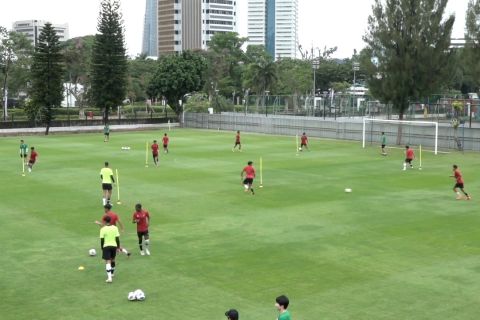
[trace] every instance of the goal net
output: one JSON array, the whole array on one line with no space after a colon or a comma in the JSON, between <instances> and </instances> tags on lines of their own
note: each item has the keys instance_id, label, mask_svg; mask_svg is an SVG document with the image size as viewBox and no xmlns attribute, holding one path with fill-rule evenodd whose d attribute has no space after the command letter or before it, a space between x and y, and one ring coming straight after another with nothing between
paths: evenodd
<instances>
[{"instance_id":1,"label":"goal net","mask_svg":"<svg viewBox=\"0 0 480 320\"><path fill-rule=\"evenodd\" d=\"M383 132L387 141L387 146L397 145L398 146L413 145L422 146L423 149L431 149L436 155L438 152L438 122L422 121L387 120L383 119L363 118L362 143L363 149L368 144L381 145L382 133Z\"/></svg>"}]
</instances>

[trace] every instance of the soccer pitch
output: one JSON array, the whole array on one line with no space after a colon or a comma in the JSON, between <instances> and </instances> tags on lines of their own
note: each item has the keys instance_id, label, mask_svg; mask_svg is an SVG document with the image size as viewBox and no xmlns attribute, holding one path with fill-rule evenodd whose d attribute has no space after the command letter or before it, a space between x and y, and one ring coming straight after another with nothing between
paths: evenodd
<instances>
[{"instance_id":1,"label":"soccer pitch","mask_svg":"<svg viewBox=\"0 0 480 320\"><path fill-rule=\"evenodd\" d=\"M104 143L102 134L86 134L12 137L2 138L0 149L2 156L0 195L1 242L0 319L225 319L224 312L232 307L239 310L241 319L276 319L275 296L288 295L293 319L477 319L480 312L480 240L478 207L480 184L480 158L477 153L422 154L423 170L418 171L418 161L414 161L415 169L402 171L404 157L402 149L390 149L387 157L380 156L380 146L361 147L361 143L310 139L310 150L296 154L294 137L276 136L242 133L243 152L232 152L235 132L177 129L170 131L170 154L160 154L160 167L154 167L148 151L149 168L145 168L145 143L160 139L164 131L112 132L109 143ZM105 160L119 172L122 205L116 205L117 191L114 187L113 209L127 227L120 242L133 253L131 257L118 255L115 282L106 285L105 265L100 256L88 257L88 249L95 248L99 254L99 227L94 224L103 215L100 172ZM151 256L139 256L136 229L130 218L138 201L151 213ZM18 148L21 137L38 151L39 157L33 171L22 178ZM465 190L472 195L472 201L456 201L452 190L455 180L450 177L453 163L458 165L465 179ZM257 169L255 196L244 193L239 174L249 159ZM127 293L139 288L147 294L144 302L128 302ZM259 188L259 158L263 159L263 189Z\"/></svg>"}]
</instances>

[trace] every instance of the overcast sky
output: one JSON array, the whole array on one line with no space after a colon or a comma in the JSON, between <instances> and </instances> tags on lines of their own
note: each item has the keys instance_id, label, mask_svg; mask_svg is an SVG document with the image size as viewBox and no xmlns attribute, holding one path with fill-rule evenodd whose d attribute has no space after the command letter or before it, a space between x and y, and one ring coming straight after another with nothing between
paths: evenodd
<instances>
[{"instance_id":1,"label":"overcast sky","mask_svg":"<svg viewBox=\"0 0 480 320\"><path fill-rule=\"evenodd\" d=\"M354 49L361 50L365 45L362 40L367 27L367 21L374 0L299 0L299 42L305 48L317 47L321 48L337 46L338 50L335 56L339 58L351 57ZM59 24L68 23L70 30L70 37L77 37L95 33L101 0L1 0L0 15L0 25L10 29L14 21L35 19L48 21ZM127 48L130 55L137 55L141 49L145 4L145 0L121 0L121 7L123 13ZM465 12L467 8L468 0L450 0L446 12L456 14L456 20L452 36L456 38L463 38ZM240 35L247 36L247 0L236 0L238 7L238 25Z\"/></svg>"}]
</instances>

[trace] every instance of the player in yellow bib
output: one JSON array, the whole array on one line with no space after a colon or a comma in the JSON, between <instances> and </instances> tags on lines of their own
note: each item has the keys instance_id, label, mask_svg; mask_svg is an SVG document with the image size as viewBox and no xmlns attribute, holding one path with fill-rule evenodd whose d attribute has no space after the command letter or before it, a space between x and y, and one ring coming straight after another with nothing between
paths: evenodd
<instances>
[{"instance_id":1,"label":"player in yellow bib","mask_svg":"<svg viewBox=\"0 0 480 320\"><path fill-rule=\"evenodd\" d=\"M105 161L105 167L101 169L100 173L101 181L102 179L103 200L103 205L110 204L110 202L112 191L112 186L115 181L113 174L113 172L111 168L109 168L109 163Z\"/></svg>"},{"instance_id":2,"label":"player in yellow bib","mask_svg":"<svg viewBox=\"0 0 480 320\"><path fill-rule=\"evenodd\" d=\"M115 267L115 259L117 251L120 247L119 231L117 227L111 224L111 219L108 215L105 219L106 225L100 229L100 236L102 253L102 257L105 261L106 265L107 278L106 282L111 283L114 275Z\"/></svg>"}]
</instances>

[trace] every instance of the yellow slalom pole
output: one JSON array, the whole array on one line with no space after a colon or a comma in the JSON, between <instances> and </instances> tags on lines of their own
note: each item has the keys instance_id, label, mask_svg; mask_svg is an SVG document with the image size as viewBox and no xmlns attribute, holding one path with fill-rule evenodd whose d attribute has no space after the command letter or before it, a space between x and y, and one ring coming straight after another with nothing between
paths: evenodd
<instances>
[{"instance_id":1,"label":"yellow slalom pole","mask_svg":"<svg viewBox=\"0 0 480 320\"><path fill-rule=\"evenodd\" d=\"M420 154L419 159L420 161L419 166L419 170L422 170L422 147L423 146L419 145L419 152Z\"/></svg>"},{"instance_id":2,"label":"yellow slalom pole","mask_svg":"<svg viewBox=\"0 0 480 320\"><path fill-rule=\"evenodd\" d=\"M25 162L23 157L21 157L22 165L22 176L25 176Z\"/></svg>"},{"instance_id":3,"label":"yellow slalom pole","mask_svg":"<svg viewBox=\"0 0 480 320\"><path fill-rule=\"evenodd\" d=\"M119 180L118 169L116 169L116 176L117 192L117 204L121 204L120 197L120 185Z\"/></svg>"},{"instance_id":4,"label":"yellow slalom pole","mask_svg":"<svg viewBox=\"0 0 480 320\"><path fill-rule=\"evenodd\" d=\"M261 156L260 159L260 186L258 187L263 188L263 161Z\"/></svg>"},{"instance_id":5,"label":"yellow slalom pole","mask_svg":"<svg viewBox=\"0 0 480 320\"><path fill-rule=\"evenodd\" d=\"M145 161L145 167L148 167L148 141L146 141L146 146Z\"/></svg>"}]
</instances>

